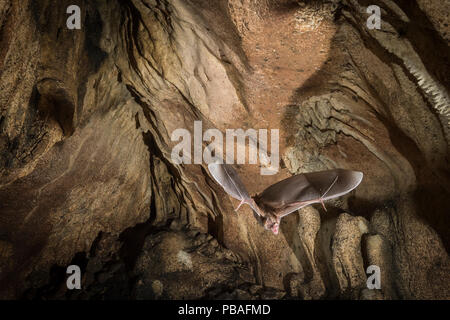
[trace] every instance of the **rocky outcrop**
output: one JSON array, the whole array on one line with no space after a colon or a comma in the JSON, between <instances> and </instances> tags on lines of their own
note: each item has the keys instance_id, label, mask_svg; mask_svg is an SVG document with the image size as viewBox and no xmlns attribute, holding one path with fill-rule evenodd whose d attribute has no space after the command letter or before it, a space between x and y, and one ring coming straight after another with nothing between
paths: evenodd
<instances>
[{"instance_id":1,"label":"rocky outcrop","mask_svg":"<svg viewBox=\"0 0 450 320\"><path fill-rule=\"evenodd\" d=\"M73 3L66 1L4 1L0 1L0 290L1 298L90 299L130 298L147 299L202 298L275 299L289 298L310 299L450 299L449 256L450 236L446 202L450 192L449 172L448 15L434 1L372 1L381 8L382 30L366 28L366 2L355 0L330 1L140 0L114 1L78 1L82 16L81 30L66 29L67 7ZM284 218L278 236L265 232L248 207L235 214L235 205L211 179L204 164L177 164L171 160L172 132L181 127L192 132L195 120L202 121L203 129L253 128L280 129L281 169L277 176L261 176L256 165L241 165L237 168L251 193L260 192L265 186L291 174L338 167L364 171L364 181L352 194L327 204L327 213L320 207L307 207ZM82 291L68 291L65 287L65 268L70 264L79 264L83 272ZM373 264L381 269L381 290L368 290L366 269Z\"/></svg>"},{"instance_id":2,"label":"rocky outcrop","mask_svg":"<svg viewBox=\"0 0 450 320\"><path fill-rule=\"evenodd\" d=\"M138 277L136 288L136 298L141 299L163 298L168 299L176 299L213 297L228 288L234 289L245 282L254 280L252 274L240 266L238 258L230 251L220 247L216 239L206 234L192 231L188 234L184 232L160 233L146 239L141 255L137 259L134 271Z\"/></svg>"}]
</instances>

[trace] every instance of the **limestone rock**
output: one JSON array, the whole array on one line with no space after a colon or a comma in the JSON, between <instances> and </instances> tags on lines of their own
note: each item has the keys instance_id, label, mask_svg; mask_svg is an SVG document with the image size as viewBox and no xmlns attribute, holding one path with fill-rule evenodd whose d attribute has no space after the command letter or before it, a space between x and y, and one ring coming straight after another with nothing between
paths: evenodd
<instances>
[{"instance_id":1,"label":"limestone rock","mask_svg":"<svg viewBox=\"0 0 450 320\"><path fill-rule=\"evenodd\" d=\"M197 299L205 296L216 287L224 287L233 288L244 282L239 275L239 269L245 268L236 261L228 260L224 254L225 248L214 245L205 238L202 243L195 243L195 239L187 237L184 232L162 232L147 237L141 254L138 258L133 272L138 279L135 289L135 295L137 299L150 299L154 298L175 299ZM234 292L237 299L246 299L250 295L239 290Z\"/></svg>"},{"instance_id":2,"label":"limestone rock","mask_svg":"<svg viewBox=\"0 0 450 320\"><path fill-rule=\"evenodd\" d=\"M364 268L364 264L361 251L361 241L362 235L368 232L368 223L364 218L351 216L346 213L342 213L338 218L336 225L336 230L334 235L332 248L333 254L332 258L341 293L344 294L349 291L352 295L355 290L366 286L366 276Z\"/></svg>"},{"instance_id":3,"label":"limestone rock","mask_svg":"<svg viewBox=\"0 0 450 320\"><path fill-rule=\"evenodd\" d=\"M366 0L281 1L231 0L171 0L77 1L81 9L81 30L71 30L66 27L68 1L33 0L15 1L0 1L0 298L84 299L145 298L330 299L450 299L450 238L448 213L450 128L448 4L425 0L407 1L373 0L382 10L382 30L367 29ZM174 129L185 129L192 133L194 121L202 121L203 130L216 128L223 132L230 128L280 129L280 171L274 176L261 176L259 166L243 164L237 168L251 194L261 192L264 187L293 174L338 167L362 171L365 177L359 187L342 198L326 203L327 211L318 206L306 207L283 218L278 237L264 230L248 207L235 214L235 204L209 176L204 164L178 164L171 159ZM81 265L83 290L69 293L64 285L65 269L70 264ZM382 290L367 290L365 268L373 263L381 268Z\"/></svg>"}]
</instances>

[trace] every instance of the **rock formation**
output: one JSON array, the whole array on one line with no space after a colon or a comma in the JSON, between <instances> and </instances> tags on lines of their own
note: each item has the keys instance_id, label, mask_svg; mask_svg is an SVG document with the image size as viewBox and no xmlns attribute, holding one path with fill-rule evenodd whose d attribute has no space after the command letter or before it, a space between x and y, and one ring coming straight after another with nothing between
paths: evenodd
<instances>
[{"instance_id":1,"label":"rock formation","mask_svg":"<svg viewBox=\"0 0 450 320\"><path fill-rule=\"evenodd\" d=\"M305 1L283 0L145 0L103 1L0 0L0 297L36 299L172 299L176 298L297 299L450 299L450 222L447 203L450 193L449 157L450 131L449 3L440 1L342 0ZM253 128L280 129L281 171L273 176L261 176L257 165L236 166L251 193L292 174L338 167L364 171L364 182L348 196L328 204L327 213L319 206L307 207L283 219L278 237L262 229L248 207L235 214L235 204L211 178L204 164L176 164L171 160L172 132L181 127L192 132L195 119L202 121L204 129ZM82 269L82 290L66 290L66 266L77 263ZM366 7L372 4L381 7L381 29L368 30ZM381 269L381 290L368 290L366 268L375 264ZM66 8L74 3L81 8L81 29L68 29Z\"/></svg>"}]
</instances>

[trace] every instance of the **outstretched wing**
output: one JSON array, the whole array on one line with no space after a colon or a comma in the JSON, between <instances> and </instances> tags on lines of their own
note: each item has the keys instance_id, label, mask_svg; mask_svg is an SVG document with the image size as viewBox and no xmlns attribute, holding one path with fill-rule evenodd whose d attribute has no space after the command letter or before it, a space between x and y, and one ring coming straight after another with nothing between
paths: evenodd
<instances>
[{"instance_id":1,"label":"outstretched wing","mask_svg":"<svg viewBox=\"0 0 450 320\"><path fill-rule=\"evenodd\" d=\"M360 183L363 177L363 172L340 169L333 169L324 171L301 174L288 178L272 185L263 191L263 192L254 198L258 205L272 210L278 217L282 217L303 207L315 203L317 203L342 196L356 188Z\"/></svg>"},{"instance_id":2,"label":"outstretched wing","mask_svg":"<svg viewBox=\"0 0 450 320\"><path fill-rule=\"evenodd\" d=\"M238 174L233 168L233 167L227 164L219 164L213 163L208 165L208 169L213 177L223 188L229 195L236 199L241 200L240 204L236 210L244 203L250 204L251 197L249 195L244 185L240 179Z\"/></svg>"}]
</instances>

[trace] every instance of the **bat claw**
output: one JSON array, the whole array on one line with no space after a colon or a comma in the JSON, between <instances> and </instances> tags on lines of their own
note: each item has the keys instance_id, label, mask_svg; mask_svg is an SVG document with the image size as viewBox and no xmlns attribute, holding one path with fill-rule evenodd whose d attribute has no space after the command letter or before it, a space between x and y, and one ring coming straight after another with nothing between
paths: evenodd
<instances>
[{"instance_id":1,"label":"bat claw","mask_svg":"<svg viewBox=\"0 0 450 320\"><path fill-rule=\"evenodd\" d=\"M327 210L322 199L321 198L320 202L322 205L323 209L327 212Z\"/></svg>"}]
</instances>

